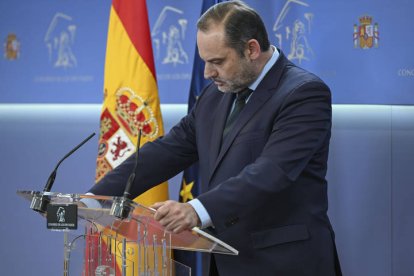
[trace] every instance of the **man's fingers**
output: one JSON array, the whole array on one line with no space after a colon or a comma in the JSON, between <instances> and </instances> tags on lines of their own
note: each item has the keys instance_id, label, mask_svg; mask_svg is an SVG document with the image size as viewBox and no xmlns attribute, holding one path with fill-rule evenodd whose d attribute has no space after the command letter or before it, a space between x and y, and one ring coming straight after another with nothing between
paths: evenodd
<instances>
[{"instance_id":1,"label":"man's fingers","mask_svg":"<svg viewBox=\"0 0 414 276\"><path fill-rule=\"evenodd\" d=\"M179 233L185 230L190 229L197 225L198 221L198 216L194 210L192 206L186 203L180 203L173 201L169 200L164 202L156 203L151 207L157 210L155 211L154 217L167 231L175 233Z\"/></svg>"},{"instance_id":2,"label":"man's fingers","mask_svg":"<svg viewBox=\"0 0 414 276\"><path fill-rule=\"evenodd\" d=\"M159 221L164 218L164 217L168 215L169 211L169 209L166 205L162 203L161 205L157 206L155 214L154 213L154 218L158 221Z\"/></svg>"},{"instance_id":3,"label":"man's fingers","mask_svg":"<svg viewBox=\"0 0 414 276\"><path fill-rule=\"evenodd\" d=\"M154 203L154 204L149 207L152 208L156 210L165 204L165 202L158 202Z\"/></svg>"},{"instance_id":4,"label":"man's fingers","mask_svg":"<svg viewBox=\"0 0 414 276\"><path fill-rule=\"evenodd\" d=\"M171 221L165 225L163 225L166 231L175 233L177 234L187 229L188 229L188 224L185 224L181 222L183 221L173 220Z\"/></svg>"}]
</instances>

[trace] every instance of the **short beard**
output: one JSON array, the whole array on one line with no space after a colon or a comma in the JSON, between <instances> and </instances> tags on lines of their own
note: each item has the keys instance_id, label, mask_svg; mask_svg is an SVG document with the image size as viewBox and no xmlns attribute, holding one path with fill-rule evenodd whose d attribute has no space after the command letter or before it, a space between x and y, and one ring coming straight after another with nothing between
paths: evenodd
<instances>
[{"instance_id":1,"label":"short beard","mask_svg":"<svg viewBox=\"0 0 414 276\"><path fill-rule=\"evenodd\" d=\"M247 61L247 59L243 58L238 65L241 69L235 77L234 80L231 80L227 81L228 85L227 86L228 88L224 90L220 90L221 92L228 93L237 93L243 90L253 83L255 79L256 79L258 75L256 73L252 64Z\"/></svg>"}]
</instances>

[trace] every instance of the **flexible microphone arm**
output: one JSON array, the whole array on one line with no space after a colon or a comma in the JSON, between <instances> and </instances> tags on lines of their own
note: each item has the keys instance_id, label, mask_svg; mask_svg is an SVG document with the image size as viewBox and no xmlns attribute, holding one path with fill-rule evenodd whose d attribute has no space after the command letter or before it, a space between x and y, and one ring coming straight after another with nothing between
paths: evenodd
<instances>
[{"instance_id":1,"label":"flexible microphone arm","mask_svg":"<svg viewBox=\"0 0 414 276\"><path fill-rule=\"evenodd\" d=\"M60 165L63 161L77 150L84 144L92 138L95 134L96 133L93 133L90 135L78 145L68 153L59 161L49 177L45 186L43 190L43 193L40 193L34 196L31 203L30 208L34 210L35 211L42 213L46 213L47 205L48 205L50 201L49 197L44 195L45 192L50 192L51 189L56 177L57 170Z\"/></svg>"},{"instance_id":2,"label":"flexible microphone arm","mask_svg":"<svg viewBox=\"0 0 414 276\"><path fill-rule=\"evenodd\" d=\"M93 133L90 135L78 145L74 148L61 159L57 164L55 168L52 172L48 179L46 184L43 190L43 192L50 192L51 189L56 177L57 171L58 168L63 161L72 154L76 151L83 145L88 141L94 136L95 136L95 133Z\"/></svg>"}]
</instances>

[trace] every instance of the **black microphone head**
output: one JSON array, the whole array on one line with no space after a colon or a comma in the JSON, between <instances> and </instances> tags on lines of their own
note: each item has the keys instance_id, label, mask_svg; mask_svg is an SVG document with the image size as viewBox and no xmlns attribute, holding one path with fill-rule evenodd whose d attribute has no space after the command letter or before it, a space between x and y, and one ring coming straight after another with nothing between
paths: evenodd
<instances>
[{"instance_id":1,"label":"black microphone head","mask_svg":"<svg viewBox=\"0 0 414 276\"><path fill-rule=\"evenodd\" d=\"M49 177L45 186L43 192L50 192L52 186L55 180L57 172L56 168L51 174Z\"/></svg>"}]
</instances>

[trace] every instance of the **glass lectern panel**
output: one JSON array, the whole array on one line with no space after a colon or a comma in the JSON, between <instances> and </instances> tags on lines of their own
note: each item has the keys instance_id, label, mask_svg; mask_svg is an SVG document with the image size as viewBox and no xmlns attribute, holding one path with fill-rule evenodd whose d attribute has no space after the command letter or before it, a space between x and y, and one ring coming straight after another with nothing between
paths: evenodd
<instances>
[{"instance_id":1,"label":"glass lectern panel","mask_svg":"<svg viewBox=\"0 0 414 276\"><path fill-rule=\"evenodd\" d=\"M203 231L198 228L194 228L190 231L184 231L179 234L175 234L165 231L161 225L153 218L155 210L146 207L124 198L114 197L27 191L17 191L18 194L31 202L31 207L34 211L38 207L42 208L49 204L77 205L78 230L65 231L65 244L64 275L161 275L165 276L176 275L190 275L190 268L173 260L171 253L173 249L236 255L238 251L221 241ZM118 208L117 201L128 206L126 215L121 218L114 216L114 209ZM87 208L83 203L94 200L98 208Z\"/></svg>"}]
</instances>

